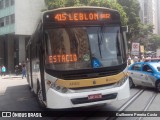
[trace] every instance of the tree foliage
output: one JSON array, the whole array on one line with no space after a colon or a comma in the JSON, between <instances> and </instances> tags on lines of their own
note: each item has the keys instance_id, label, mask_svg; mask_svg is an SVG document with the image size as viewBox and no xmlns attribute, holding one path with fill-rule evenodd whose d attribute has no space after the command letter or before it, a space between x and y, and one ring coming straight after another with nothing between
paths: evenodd
<instances>
[{"instance_id":1,"label":"tree foliage","mask_svg":"<svg viewBox=\"0 0 160 120\"><path fill-rule=\"evenodd\" d=\"M136 31L143 26L142 25L140 21L139 13L140 9L140 5L138 1L139 0L117 0L119 4L120 4L122 5L125 12L126 12L128 19L128 21L127 25L129 26L129 34L127 36L129 40L132 39L133 35L134 36L136 35L134 34L139 35L139 32Z\"/></svg>"},{"instance_id":2,"label":"tree foliage","mask_svg":"<svg viewBox=\"0 0 160 120\"><path fill-rule=\"evenodd\" d=\"M140 9L140 5L138 1L139 0L117 0L119 4L121 4L123 6L124 10L126 13L129 19L128 21L128 25L133 26L137 25L138 27L138 23L140 23L139 13Z\"/></svg>"},{"instance_id":3,"label":"tree foliage","mask_svg":"<svg viewBox=\"0 0 160 120\"><path fill-rule=\"evenodd\" d=\"M155 49L160 49L160 36L155 34L152 34L150 38L149 39L150 45L148 49L148 50L155 51L157 50Z\"/></svg>"},{"instance_id":4,"label":"tree foliage","mask_svg":"<svg viewBox=\"0 0 160 120\"><path fill-rule=\"evenodd\" d=\"M129 38L130 43L135 42L139 42L142 46L143 44L145 48L148 48L148 44L150 43L150 39L149 39L153 34L153 25L147 25L140 23L136 28L138 29L135 30L134 28L132 32L132 29L130 29L129 35L131 35L130 40ZM130 45L129 47L131 47Z\"/></svg>"},{"instance_id":5,"label":"tree foliage","mask_svg":"<svg viewBox=\"0 0 160 120\"><path fill-rule=\"evenodd\" d=\"M126 25L128 21L128 19L125 12L124 11L123 7L116 1L118 0L45 0L45 2L48 7L48 9L55 9L60 7L64 7L79 6L94 6L105 7L115 9L119 11L121 16L121 20L123 25Z\"/></svg>"},{"instance_id":6,"label":"tree foliage","mask_svg":"<svg viewBox=\"0 0 160 120\"><path fill-rule=\"evenodd\" d=\"M128 23L127 23L129 27L129 32L127 36L129 41L131 42L129 43L135 42L139 42L142 46L143 44L146 50L150 50L154 51L158 48L160 47L160 37L158 35L154 35L153 32L154 26L150 24L146 25L147 24L142 24L140 21L139 13L140 9L140 5L138 1L139 0L117 0L119 4L121 4L128 17Z\"/></svg>"}]
</instances>

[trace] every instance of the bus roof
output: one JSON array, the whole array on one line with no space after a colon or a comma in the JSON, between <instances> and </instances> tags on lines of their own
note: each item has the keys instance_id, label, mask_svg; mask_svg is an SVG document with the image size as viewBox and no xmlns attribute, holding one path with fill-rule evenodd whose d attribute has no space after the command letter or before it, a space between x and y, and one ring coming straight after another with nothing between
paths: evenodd
<instances>
[{"instance_id":1,"label":"bus roof","mask_svg":"<svg viewBox=\"0 0 160 120\"><path fill-rule=\"evenodd\" d=\"M103 7L89 6L79 6L75 7L63 7L50 10L47 10L42 13L44 14L50 12L62 10L75 9L81 9L79 8L88 9L102 9L109 10L113 11L118 12L117 10L109 8Z\"/></svg>"},{"instance_id":2,"label":"bus roof","mask_svg":"<svg viewBox=\"0 0 160 120\"><path fill-rule=\"evenodd\" d=\"M44 11L42 14L42 22L48 23L55 22L53 23L63 24L67 22L75 22L77 24L83 21L84 22L90 22L91 25L91 22L97 23L95 22L110 22L119 23L120 19L120 13L116 10L115 10L108 8L104 7L86 6L81 6L77 7L67 7L59 8L51 10Z\"/></svg>"}]
</instances>

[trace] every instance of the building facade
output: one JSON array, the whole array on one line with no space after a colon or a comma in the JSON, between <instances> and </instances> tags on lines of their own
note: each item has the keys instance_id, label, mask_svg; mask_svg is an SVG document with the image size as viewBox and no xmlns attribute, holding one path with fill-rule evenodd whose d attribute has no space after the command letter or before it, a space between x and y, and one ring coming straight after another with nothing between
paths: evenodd
<instances>
[{"instance_id":1,"label":"building facade","mask_svg":"<svg viewBox=\"0 0 160 120\"><path fill-rule=\"evenodd\" d=\"M44 0L0 0L0 65L5 65L7 69L7 72L14 72L14 68L17 64L25 62L25 47L30 37L33 33L37 25L41 15L41 12L44 8L45 10L45 5Z\"/></svg>"},{"instance_id":2,"label":"building facade","mask_svg":"<svg viewBox=\"0 0 160 120\"><path fill-rule=\"evenodd\" d=\"M160 12L158 11L157 15L158 19L158 33L160 36ZM157 6L158 6L157 8L159 11L160 6L160 0L158 0Z\"/></svg>"},{"instance_id":3,"label":"building facade","mask_svg":"<svg viewBox=\"0 0 160 120\"><path fill-rule=\"evenodd\" d=\"M158 4L159 0L138 0L140 4L141 9L140 12L140 16L142 23L146 24L150 24L154 25L153 33L156 34L158 34L158 18L159 20L158 16L158 12L159 14L158 9Z\"/></svg>"}]
</instances>

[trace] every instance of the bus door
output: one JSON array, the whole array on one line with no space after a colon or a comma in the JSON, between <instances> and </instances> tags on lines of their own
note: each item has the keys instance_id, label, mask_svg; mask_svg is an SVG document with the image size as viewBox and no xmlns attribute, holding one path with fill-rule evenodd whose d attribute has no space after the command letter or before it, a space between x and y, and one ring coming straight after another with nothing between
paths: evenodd
<instances>
[{"instance_id":1,"label":"bus door","mask_svg":"<svg viewBox=\"0 0 160 120\"><path fill-rule=\"evenodd\" d=\"M27 67L26 65L27 71L27 80L29 84L31 87L32 88L33 87L32 76L32 62L31 53L32 55L31 50L31 45L32 44L28 45L27 52L27 65L26 63Z\"/></svg>"},{"instance_id":2,"label":"bus door","mask_svg":"<svg viewBox=\"0 0 160 120\"><path fill-rule=\"evenodd\" d=\"M44 39L41 38L43 38L43 34L42 30L40 30L39 34L40 38L39 36L40 42L38 48L39 48L38 52L39 50L39 70L41 82L42 93L43 97L43 101L46 101L46 95L45 82L44 73L45 69L44 71L45 62L44 64L45 49L45 44Z\"/></svg>"}]
</instances>

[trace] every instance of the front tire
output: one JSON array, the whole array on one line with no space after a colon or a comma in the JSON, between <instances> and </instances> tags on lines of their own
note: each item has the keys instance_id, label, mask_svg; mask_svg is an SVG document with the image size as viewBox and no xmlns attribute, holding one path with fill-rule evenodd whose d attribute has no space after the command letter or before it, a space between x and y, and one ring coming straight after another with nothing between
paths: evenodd
<instances>
[{"instance_id":1,"label":"front tire","mask_svg":"<svg viewBox=\"0 0 160 120\"><path fill-rule=\"evenodd\" d=\"M37 84L37 99L39 104L41 108L44 108L42 109L46 108L46 106L43 101L42 89L41 89L39 84Z\"/></svg>"},{"instance_id":2,"label":"front tire","mask_svg":"<svg viewBox=\"0 0 160 120\"><path fill-rule=\"evenodd\" d=\"M156 89L159 93L160 91L160 81L156 82Z\"/></svg>"},{"instance_id":3,"label":"front tire","mask_svg":"<svg viewBox=\"0 0 160 120\"><path fill-rule=\"evenodd\" d=\"M135 83L134 85L133 81L131 77L129 77L129 87L131 88L135 87Z\"/></svg>"}]
</instances>

